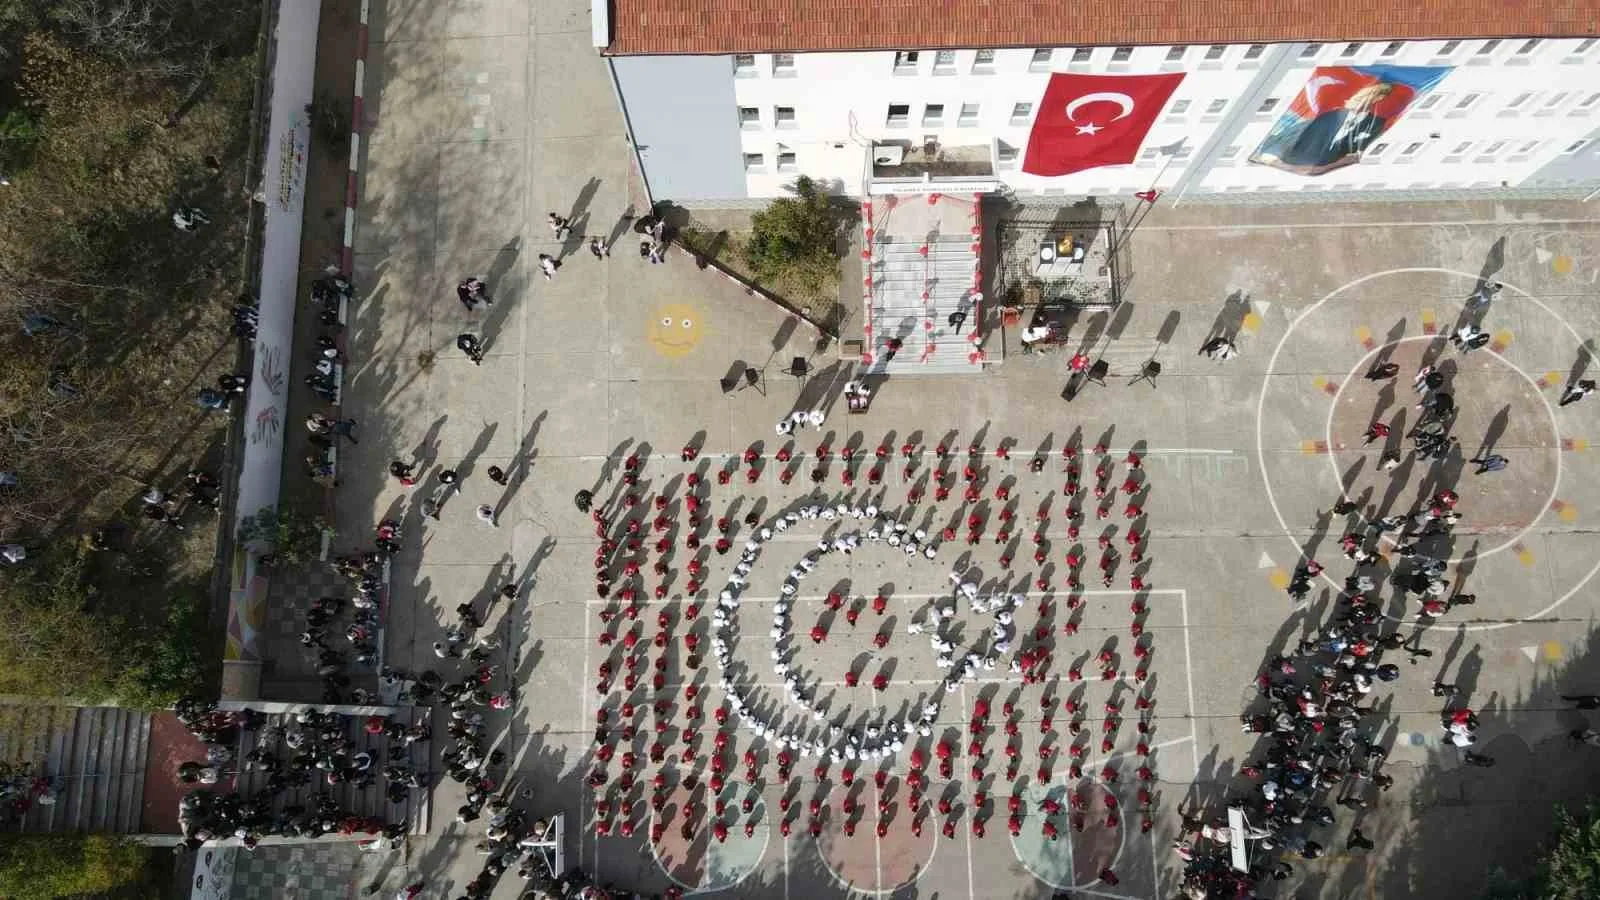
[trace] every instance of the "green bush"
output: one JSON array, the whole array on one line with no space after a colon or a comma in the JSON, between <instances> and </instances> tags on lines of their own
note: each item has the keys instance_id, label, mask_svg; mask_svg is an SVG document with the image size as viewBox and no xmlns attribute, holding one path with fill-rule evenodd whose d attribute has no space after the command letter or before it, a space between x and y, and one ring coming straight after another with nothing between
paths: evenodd
<instances>
[{"instance_id":1,"label":"green bush","mask_svg":"<svg viewBox=\"0 0 1600 900\"><path fill-rule=\"evenodd\" d=\"M147 866L151 852L148 848L114 836L74 834L0 834L0 896L12 900L50 900L116 891L145 882L148 877Z\"/></svg>"},{"instance_id":2,"label":"green bush","mask_svg":"<svg viewBox=\"0 0 1600 900\"><path fill-rule=\"evenodd\" d=\"M269 547L278 563L295 564L310 561L320 555L325 525L320 519L292 509L280 510L265 506L254 515L246 518L239 524L238 539L244 543L258 542Z\"/></svg>"},{"instance_id":3,"label":"green bush","mask_svg":"<svg viewBox=\"0 0 1600 900\"><path fill-rule=\"evenodd\" d=\"M768 207L752 216L752 232L744 247L746 259L758 281L788 280L812 291L819 290L831 280L837 280L839 270L838 239L844 223L832 201L809 177L799 176L793 187L795 197L775 199Z\"/></svg>"},{"instance_id":4,"label":"green bush","mask_svg":"<svg viewBox=\"0 0 1600 900\"><path fill-rule=\"evenodd\" d=\"M1539 862L1535 875L1519 883L1493 882L1484 895L1487 900L1593 900L1600 897L1600 806L1591 804L1576 818L1565 807L1556 810L1556 832L1553 845Z\"/></svg>"}]
</instances>

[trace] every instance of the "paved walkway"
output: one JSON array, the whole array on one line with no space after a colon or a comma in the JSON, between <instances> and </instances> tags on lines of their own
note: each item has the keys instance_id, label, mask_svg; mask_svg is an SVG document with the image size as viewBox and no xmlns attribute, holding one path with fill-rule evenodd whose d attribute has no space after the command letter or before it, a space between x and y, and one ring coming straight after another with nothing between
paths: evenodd
<instances>
[{"instance_id":1,"label":"paved walkway","mask_svg":"<svg viewBox=\"0 0 1600 900\"><path fill-rule=\"evenodd\" d=\"M1593 213L1578 205L1159 210L1135 233L1128 303L1074 324L1071 346L1026 357L1013 353L1017 334L990 330L991 371L976 376L889 379L864 418L830 412L835 445L919 444L1016 441L1010 464L987 456L985 535L969 559L994 573L1008 554L1018 581L1037 577L1030 544L995 543L996 487L1014 478L1019 517L1056 497L1048 540L1064 548L1058 449L1069 440L1146 448L1156 710L1156 816L1150 836L1124 826L1092 832L1064 855L1034 839L1011 843L997 818L985 837L915 844L900 824L882 842L776 836L776 784L761 794L762 828L712 851L702 837L648 855L637 840L582 838L591 802L580 788L593 732L600 607L592 602L593 526L570 505L578 487L613 496L624 455L645 458L643 494L682 487L678 448L696 439L713 470L757 441L771 461L774 421L795 407L828 406L841 372L802 327L677 255L655 267L627 252L596 262L576 236L621 234L629 208L629 152L602 65L588 45L588 8L570 0L463 4L384 0L373 8L369 154L363 166L349 406L364 427L339 489L340 530L363 534L383 514L405 518L408 549L397 559L389 657L400 665L434 665L429 647L457 604L514 582L518 601L491 607L519 704L501 723L518 790L533 813L571 812L568 858L629 886L661 890L663 866L688 884L741 885L728 895L834 894L840 881L883 891L909 879L944 896L1045 896L1045 882L1135 897L1170 891L1177 861L1165 852L1186 796L1213 795L1251 750L1236 724L1257 666L1331 602L1320 592L1298 609L1280 587L1303 552L1330 558L1338 536L1325 514L1345 479L1376 508L1404 509L1444 473L1413 466L1384 482L1372 477L1377 452L1358 439L1375 408L1397 415L1411 395L1351 377L1394 340L1396 359L1440 351L1423 339L1450 330L1485 263L1508 287L1484 318L1496 347L1473 356L1440 355L1457 369L1464 450L1488 443L1514 461L1504 474L1459 477L1467 526L1452 553L1479 603L1422 635L1436 656L1413 669L1381 701L1398 782L1361 824L1386 850L1302 872L1314 896L1388 896L1414 876L1442 894L1480 882L1490 861L1519 861L1486 845L1470 864L1411 829L1439 818L1497 826L1513 801L1479 788L1528 774L1573 720L1555 711L1550 686L1580 687L1589 657L1581 626L1596 612L1591 524L1600 507L1593 401L1562 409L1552 404L1599 319ZM1482 716L1490 753L1509 740L1532 747L1525 766L1466 772L1437 742L1435 675L1458 682ZM435 833L410 853L410 869L429 878L429 897L451 897L476 872L479 831L452 824L453 785L436 797ZM944 568L968 549L954 547L927 569L865 555L827 577L851 578L864 593L890 580L906 605L943 588ZM394 456L466 473L438 523L421 521L415 499L383 475ZM1127 597L1108 593L1084 609L1086 628L1057 650L1059 667L1128 631ZM708 487L714 512L763 499L775 511L806 488L809 461L790 485L772 468L753 486ZM874 633L864 624L806 659L819 679L838 680ZM1080 344L1109 363L1113 376L1065 401L1065 356ZM468 315L452 296L455 281L485 274L496 304ZM933 462L907 477L897 459L876 492L898 508ZM1241 356L1217 365L1194 350L1215 332L1236 334ZM767 370L761 388L724 395L719 379L748 365ZM916 690L921 651L895 644L896 684ZM990 797L1041 786L988 763ZM793 355L809 355L824 374L803 384L778 372ZM578 222L575 237L558 245L542 221L551 210ZM453 349L462 330L489 342L482 367ZM965 528L958 491L928 518ZM1052 453L1047 475L1031 476L1024 463L1042 445ZM1164 364L1155 384L1127 383L1151 357ZM775 594L782 562L752 583L755 595ZM1093 882L1106 859L1124 874L1120 889ZM940 716L961 729L977 691ZM539 253L564 259L554 281L538 275ZM484 477L490 464L512 473L509 489ZM481 503L499 511L494 529L472 516ZM710 557L711 584L720 583L726 560ZM765 655L754 636L740 654ZM835 465L825 487L844 490Z\"/></svg>"}]
</instances>

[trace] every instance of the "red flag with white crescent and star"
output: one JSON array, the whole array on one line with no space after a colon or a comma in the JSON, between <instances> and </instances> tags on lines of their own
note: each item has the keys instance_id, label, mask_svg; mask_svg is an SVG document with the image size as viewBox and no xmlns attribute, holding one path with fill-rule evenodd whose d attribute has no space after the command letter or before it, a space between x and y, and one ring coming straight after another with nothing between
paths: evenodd
<instances>
[{"instance_id":1,"label":"red flag with white crescent and star","mask_svg":"<svg viewBox=\"0 0 1600 900\"><path fill-rule=\"evenodd\" d=\"M1030 135L1022 171L1043 176L1060 176L1095 167L1131 163L1137 155L1147 132L1184 76L1181 72L1144 75L1088 75L1053 73L1042 98Z\"/></svg>"}]
</instances>

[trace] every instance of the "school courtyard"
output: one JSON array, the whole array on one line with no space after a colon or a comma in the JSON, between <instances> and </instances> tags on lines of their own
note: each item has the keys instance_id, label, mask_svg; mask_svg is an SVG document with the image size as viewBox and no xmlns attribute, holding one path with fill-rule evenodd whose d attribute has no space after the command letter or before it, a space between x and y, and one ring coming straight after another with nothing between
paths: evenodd
<instances>
[{"instance_id":1,"label":"school courtyard","mask_svg":"<svg viewBox=\"0 0 1600 900\"><path fill-rule=\"evenodd\" d=\"M676 251L655 267L632 251L629 216L648 211L603 66L588 45L588 5L572 0L451 7L408 0L373 3L367 102L346 412L360 421L362 440L343 455L338 531L363 536L384 515L403 517L409 538L394 570L388 663L424 669L455 605L515 581L524 599L491 611L519 697L495 722L522 802L535 814L567 813L566 860L630 890L659 891L674 883L715 896L1049 897L1057 889L1110 898L1170 896L1182 864L1170 849L1182 809L1218 811L1257 739L1239 729L1260 666L1328 620L1345 574L1333 504L1348 495L1369 519L1410 511L1445 486L1459 492L1462 521L1445 543L1452 581L1478 599L1423 628L1418 646L1433 652L1372 693L1366 732L1388 745L1393 787L1322 831L1329 856L1300 864L1276 897L1445 896L1476 889L1494 865L1523 865L1551 821L1554 802L1593 791L1599 769L1565 734L1584 722L1555 695L1600 692L1600 667L1589 651L1600 567L1600 398L1558 407L1562 387L1592 366L1584 350L1600 325L1600 226L1590 205L1543 203L1248 207L1158 203L1128 239L1129 279L1120 305L1072 317L1066 343L1028 355L991 307L980 328L987 365L981 374L888 377L859 416L839 396L853 366L834 341ZM709 644L716 600L750 534L786 511L821 502L879 506L939 547L933 560L878 541L822 557L789 602L797 672L829 712L857 728L938 706L931 739L956 747L948 777L930 764L925 799L952 804L918 830L906 801L909 748L886 762L816 770L809 757L778 778L775 744L729 722L726 842L710 836L712 720L691 724L689 709L723 700L710 648L686 649L685 634ZM1015 613L1016 647L1044 645L1051 656L1044 683L1026 684L1003 664L947 694L926 636L905 629L951 592L953 571L990 593L1026 595ZM808 550L861 524L804 519L766 542L728 624L730 669L762 717L810 725L772 668L774 609L786 576ZM625 634L636 630L646 651L637 705L664 704L673 761L639 765L639 790L619 793L612 761L610 814L634 822L632 836L595 834L595 793L584 782L595 762L597 710L607 711L612 743L623 726ZM1362 443L1375 416L1394 423L1394 446L1418 418L1410 377L1425 363L1448 373L1457 409L1453 457L1379 470L1385 442ZM457 825L458 785L437 788L432 834L414 844L390 880L424 877L427 898L453 898L478 869L482 823ZM572 504L577 490L591 489L613 525L642 516L647 559L637 619L595 590L596 525ZM464 472L463 490L433 523L384 471L394 457ZM1442 738L1434 680L1457 684L1495 768L1466 768ZM1480 318L1491 344L1466 355L1447 344L1481 278L1505 284ZM1086 829L1045 839L1037 805L1074 792L1090 804ZM1109 365L1109 376L1067 398L1068 358L1078 350ZM986 642L993 615L957 608L959 653ZM468 274L486 276L495 305L468 314L452 290ZM1285 593L1292 570L1309 556L1329 569L1303 603ZM796 409L825 411L824 425L781 438L773 424ZM1087 491L1075 537L1063 492L1073 466ZM1217 334L1233 337L1238 357L1217 363L1196 350ZM639 708L633 750L646 758L658 714ZM852 622L824 602L832 591L854 604L887 599ZM623 237L611 259L590 258L581 236ZM1029 812L1019 837L1006 833L1007 799L1018 794ZM480 367L454 348L463 330L487 339ZM560 245L543 222L550 210L573 219L576 234ZM690 492L700 498L704 545L688 546ZM748 367L764 373L758 385L726 392L721 380ZM1461 460L1494 451L1510 463L1482 476ZM1377 841L1376 851L1343 852L1352 824ZM734 552L714 553L715 519L728 517ZM656 771L671 785L661 814L647 804ZM1071 590L1068 552L1082 546L1081 589ZM1362 378L1383 360L1401 366L1393 382ZM565 257L553 281L539 273L539 253ZM1067 700L1080 705L1084 737L1069 736ZM1417 603L1390 605L1408 635ZM1069 775L1070 746L1085 745L1080 779ZM980 701L993 709L978 735L968 728ZM480 503L498 508L498 528L472 516ZM481 474L493 464L512 474L506 489ZM684 761L682 732L696 727L696 755ZM494 896L515 897L522 884L508 874ZM1117 552L1103 580L1099 537ZM691 596L688 560L704 567ZM1009 701L1018 734L1001 731ZM801 356L812 374L784 373ZM1153 358L1160 374L1133 381Z\"/></svg>"}]
</instances>

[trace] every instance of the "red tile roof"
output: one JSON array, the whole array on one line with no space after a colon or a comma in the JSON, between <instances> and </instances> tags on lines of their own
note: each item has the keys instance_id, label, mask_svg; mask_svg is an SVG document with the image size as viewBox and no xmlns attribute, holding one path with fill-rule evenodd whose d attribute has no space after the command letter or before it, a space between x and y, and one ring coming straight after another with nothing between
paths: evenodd
<instances>
[{"instance_id":1,"label":"red tile roof","mask_svg":"<svg viewBox=\"0 0 1600 900\"><path fill-rule=\"evenodd\" d=\"M744 52L1243 43L1509 37L1583 37L1600 31L1600 5L1591 0L1139 0L1117 5L1063 0L643 0L612 0L612 54L714 54Z\"/></svg>"}]
</instances>

